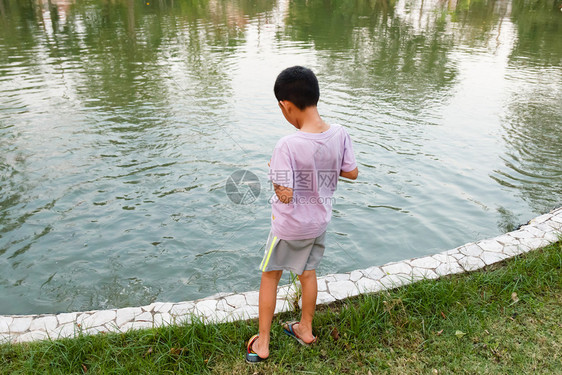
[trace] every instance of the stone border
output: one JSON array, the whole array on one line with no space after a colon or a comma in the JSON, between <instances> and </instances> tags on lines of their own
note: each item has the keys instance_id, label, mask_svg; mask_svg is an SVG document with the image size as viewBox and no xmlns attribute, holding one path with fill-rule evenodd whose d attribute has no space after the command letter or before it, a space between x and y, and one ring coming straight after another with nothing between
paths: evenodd
<instances>
[{"instance_id":1,"label":"stone border","mask_svg":"<svg viewBox=\"0 0 562 375\"><path fill-rule=\"evenodd\" d=\"M318 278L318 304L326 304L364 293L370 293L394 288L424 279L435 279L445 275L473 271L529 251L544 247L559 240L562 233L562 206L547 214L537 217L517 230L494 238L471 243L433 255L396 262L341 274L334 274ZM0 316L0 343L19 343L40 340L74 337L79 334L96 334L104 332L125 332L132 329L150 328L187 322L194 318L213 323L252 319L258 317L258 290L237 294L222 293L194 301L174 303L153 303L147 306L107 310L53 314ZM292 285L279 286L275 313L291 311L296 291Z\"/></svg>"}]
</instances>

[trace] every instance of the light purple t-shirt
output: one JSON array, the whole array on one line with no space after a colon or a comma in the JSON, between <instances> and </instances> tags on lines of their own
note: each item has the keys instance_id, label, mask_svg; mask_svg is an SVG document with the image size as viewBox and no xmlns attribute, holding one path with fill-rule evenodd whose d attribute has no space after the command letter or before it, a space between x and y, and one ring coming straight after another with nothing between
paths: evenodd
<instances>
[{"instance_id":1,"label":"light purple t-shirt","mask_svg":"<svg viewBox=\"0 0 562 375\"><path fill-rule=\"evenodd\" d=\"M272 233L279 238L288 240L309 239L317 237L325 231L332 215L332 199L337 183L340 171L348 172L353 170L357 167L350 137L345 129L339 125L331 125L329 129L322 133L309 133L298 131L282 138L276 144L270 163L269 178L273 183L293 189L293 201L288 204L280 202L275 193L272 198Z\"/></svg>"}]
</instances>

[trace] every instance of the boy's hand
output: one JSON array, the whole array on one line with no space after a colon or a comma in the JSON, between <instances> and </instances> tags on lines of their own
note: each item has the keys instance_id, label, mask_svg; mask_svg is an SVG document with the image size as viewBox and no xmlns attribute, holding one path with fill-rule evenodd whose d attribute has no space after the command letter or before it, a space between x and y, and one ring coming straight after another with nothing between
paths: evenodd
<instances>
[{"instance_id":1,"label":"boy's hand","mask_svg":"<svg viewBox=\"0 0 562 375\"><path fill-rule=\"evenodd\" d=\"M278 198L281 202L286 204L291 203L291 202L293 198L293 189L291 188L286 187L273 183L274 188L275 192Z\"/></svg>"},{"instance_id":2,"label":"boy's hand","mask_svg":"<svg viewBox=\"0 0 562 375\"><path fill-rule=\"evenodd\" d=\"M358 169L357 167L353 170L348 172L340 171L340 176L346 178L353 180L357 179L358 175Z\"/></svg>"}]
</instances>

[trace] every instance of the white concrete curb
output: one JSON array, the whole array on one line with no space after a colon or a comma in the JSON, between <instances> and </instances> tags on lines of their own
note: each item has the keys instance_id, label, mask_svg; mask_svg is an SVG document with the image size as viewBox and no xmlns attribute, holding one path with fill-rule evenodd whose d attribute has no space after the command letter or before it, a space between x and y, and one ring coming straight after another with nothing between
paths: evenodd
<instances>
[{"instance_id":1,"label":"white concrete curb","mask_svg":"<svg viewBox=\"0 0 562 375\"><path fill-rule=\"evenodd\" d=\"M429 256L390 263L348 273L328 275L318 279L318 304L325 304L361 294L390 289L424 279L435 279L444 275L473 271L514 256L546 246L559 240L562 233L562 206L547 214L537 217L518 230L493 238L463 245L457 248ZM147 306L95 311L37 315L0 316L0 343L10 342L17 343L39 340L72 337L79 334L96 334L102 332L123 332L133 329L150 328L173 324L180 324L195 317L207 322L226 322L249 319L258 317L258 291L236 294L219 294L195 301L172 303L155 302ZM294 300L295 291L291 285L279 286L276 313L290 311L293 307L290 301Z\"/></svg>"}]
</instances>

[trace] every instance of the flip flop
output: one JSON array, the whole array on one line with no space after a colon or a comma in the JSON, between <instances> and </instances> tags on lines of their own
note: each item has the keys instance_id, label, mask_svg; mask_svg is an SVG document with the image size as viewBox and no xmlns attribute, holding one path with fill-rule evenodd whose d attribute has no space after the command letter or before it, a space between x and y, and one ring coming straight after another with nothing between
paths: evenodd
<instances>
[{"instance_id":1,"label":"flip flop","mask_svg":"<svg viewBox=\"0 0 562 375\"><path fill-rule=\"evenodd\" d=\"M268 358L263 358L253 351L252 346L259 336L259 334L256 334L249 339L247 347L247 352L245 355L245 359L247 363L253 364L262 362L266 360Z\"/></svg>"},{"instance_id":2,"label":"flip flop","mask_svg":"<svg viewBox=\"0 0 562 375\"><path fill-rule=\"evenodd\" d=\"M285 322L283 325L284 333L291 337L292 337L297 340L300 344L307 347L313 344L318 340L315 336L314 338L311 342L307 343L302 340L295 332L293 328L294 326L295 325L301 323L297 321L293 321L291 322Z\"/></svg>"}]
</instances>

